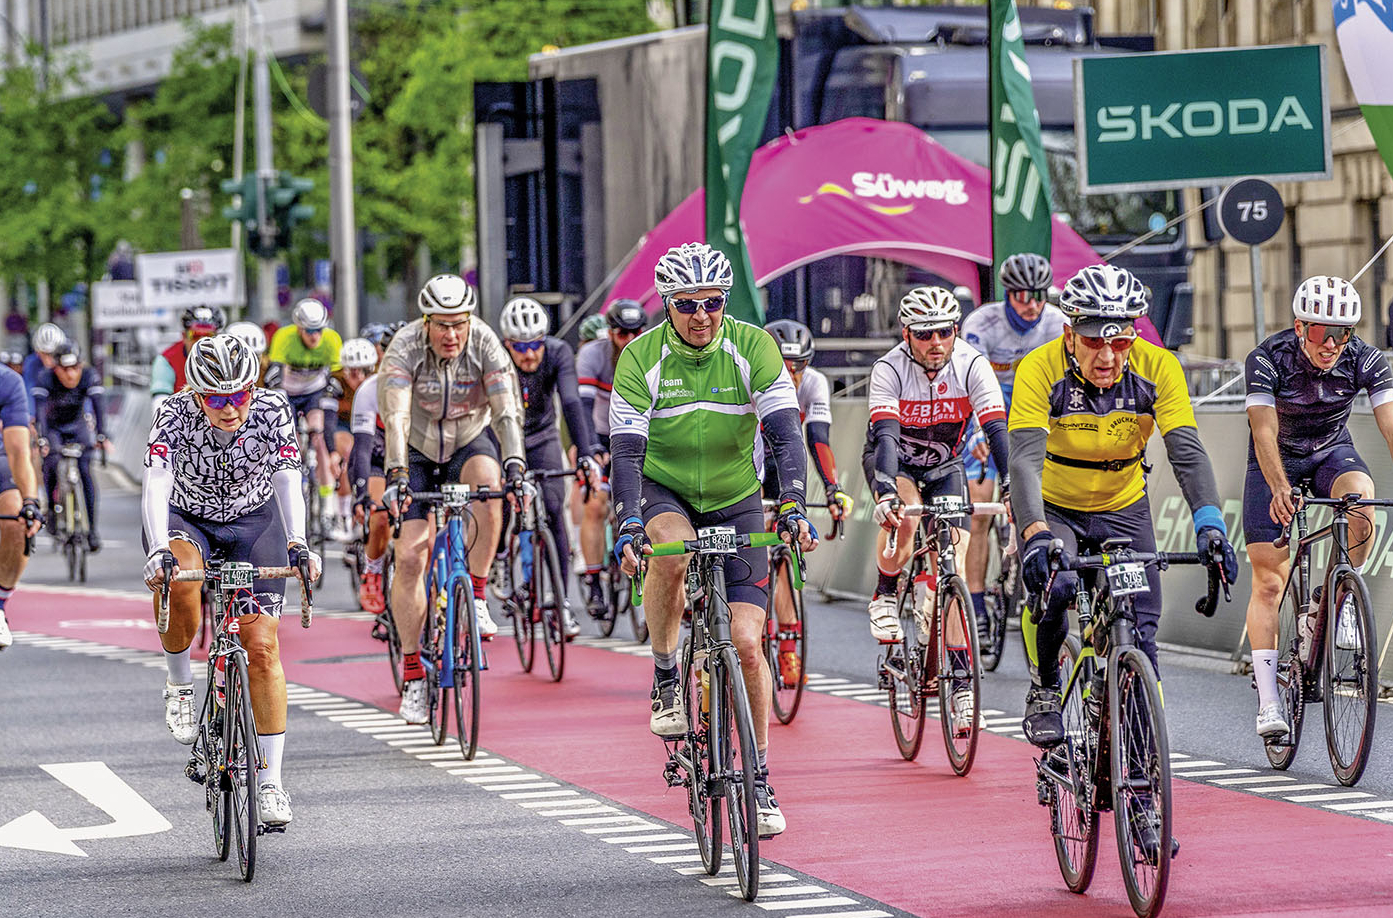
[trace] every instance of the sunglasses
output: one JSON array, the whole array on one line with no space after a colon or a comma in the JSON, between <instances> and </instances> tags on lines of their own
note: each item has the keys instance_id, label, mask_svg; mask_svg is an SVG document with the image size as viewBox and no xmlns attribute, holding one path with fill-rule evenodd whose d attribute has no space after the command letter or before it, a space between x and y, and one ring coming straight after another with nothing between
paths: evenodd
<instances>
[{"instance_id":1,"label":"sunglasses","mask_svg":"<svg viewBox=\"0 0 1393 918\"><path fill-rule=\"evenodd\" d=\"M1048 290L1044 289L1038 289L1034 290L1012 291L1017 295L1028 301L1046 301L1048 298Z\"/></svg>"},{"instance_id":2,"label":"sunglasses","mask_svg":"<svg viewBox=\"0 0 1393 918\"><path fill-rule=\"evenodd\" d=\"M910 329L910 334L918 341L925 342L937 339L948 340L954 337L956 330L955 326L946 326L948 327L925 329Z\"/></svg>"},{"instance_id":3,"label":"sunglasses","mask_svg":"<svg viewBox=\"0 0 1393 918\"><path fill-rule=\"evenodd\" d=\"M1305 323L1305 337L1308 342L1319 345L1324 343L1327 338L1332 339L1337 346L1348 344L1353 334L1354 330L1352 326L1343 326L1327 325L1316 323Z\"/></svg>"},{"instance_id":4,"label":"sunglasses","mask_svg":"<svg viewBox=\"0 0 1393 918\"><path fill-rule=\"evenodd\" d=\"M709 315L724 310L727 300L727 296L723 294L718 296L697 300L670 300L668 304L684 315L692 315L699 309L704 309Z\"/></svg>"},{"instance_id":5,"label":"sunglasses","mask_svg":"<svg viewBox=\"0 0 1393 918\"><path fill-rule=\"evenodd\" d=\"M508 342L509 348L518 353L529 353L544 346L544 340L540 339L532 341L512 341Z\"/></svg>"},{"instance_id":6,"label":"sunglasses","mask_svg":"<svg viewBox=\"0 0 1393 918\"><path fill-rule=\"evenodd\" d=\"M248 402L252 394L250 389L230 394L217 394L203 395L202 400L206 407L213 410L220 410L230 405L240 408Z\"/></svg>"},{"instance_id":7,"label":"sunglasses","mask_svg":"<svg viewBox=\"0 0 1393 918\"><path fill-rule=\"evenodd\" d=\"M464 319L449 323L438 320L432 320L429 324L444 331L459 331L467 328L470 322L469 318Z\"/></svg>"},{"instance_id":8,"label":"sunglasses","mask_svg":"<svg viewBox=\"0 0 1393 918\"><path fill-rule=\"evenodd\" d=\"M805 369L809 364L809 360L799 360L785 359L785 363L786 367L790 373L798 373Z\"/></svg>"},{"instance_id":9,"label":"sunglasses","mask_svg":"<svg viewBox=\"0 0 1393 918\"><path fill-rule=\"evenodd\" d=\"M641 330L633 330L618 328L611 328L611 332L615 337L624 338L633 338L641 334Z\"/></svg>"},{"instance_id":10,"label":"sunglasses","mask_svg":"<svg viewBox=\"0 0 1393 918\"><path fill-rule=\"evenodd\" d=\"M1091 350L1099 350L1106 346L1110 347L1115 353L1124 353L1130 349L1136 339L1135 336L1115 336L1106 338L1076 334L1075 339Z\"/></svg>"}]
</instances>

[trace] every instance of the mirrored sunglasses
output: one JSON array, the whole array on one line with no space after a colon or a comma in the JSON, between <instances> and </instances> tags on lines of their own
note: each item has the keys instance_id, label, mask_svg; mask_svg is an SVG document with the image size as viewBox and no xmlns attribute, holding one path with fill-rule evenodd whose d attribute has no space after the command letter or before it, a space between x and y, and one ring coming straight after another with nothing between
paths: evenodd
<instances>
[{"instance_id":1,"label":"mirrored sunglasses","mask_svg":"<svg viewBox=\"0 0 1393 918\"><path fill-rule=\"evenodd\" d=\"M528 353L538 349L544 346L544 341L541 339L531 341L509 341L508 346L517 353Z\"/></svg>"},{"instance_id":2,"label":"mirrored sunglasses","mask_svg":"<svg viewBox=\"0 0 1393 918\"><path fill-rule=\"evenodd\" d=\"M228 406L241 407L248 402L252 394L250 389L230 394L211 394L202 396L204 404L209 408L215 410L220 410Z\"/></svg>"},{"instance_id":3,"label":"mirrored sunglasses","mask_svg":"<svg viewBox=\"0 0 1393 918\"><path fill-rule=\"evenodd\" d=\"M1354 330L1352 326L1340 326L1315 323L1305 323L1306 333L1306 340L1314 344L1320 345L1328 338L1332 339L1336 345L1343 345L1348 343L1352 336Z\"/></svg>"},{"instance_id":4,"label":"mirrored sunglasses","mask_svg":"<svg viewBox=\"0 0 1393 918\"><path fill-rule=\"evenodd\" d=\"M953 338L957 330L955 326L951 325L937 328L920 329L910 328L910 334L918 341L925 342L937 339L941 339L945 340Z\"/></svg>"},{"instance_id":5,"label":"mirrored sunglasses","mask_svg":"<svg viewBox=\"0 0 1393 918\"><path fill-rule=\"evenodd\" d=\"M1113 336L1108 338L1082 335L1075 335L1076 339L1090 350L1100 350L1106 345L1116 353L1123 353L1129 350L1135 341L1137 336Z\"/></svg>"},{"instance_id":6,"label":"mirrored sunglasses","mask_svg":"<svg viewBox=\"0 0 1393 918\"><path fill-rule=\"evenodd\" d=\"M674 299L669 301L671 306L684 315L692 315L699 309L703 309L709 314L719 312L726 306L727 296L723 294L718 296L697 300L680 300Z\"/></svg>"}]
</instances>

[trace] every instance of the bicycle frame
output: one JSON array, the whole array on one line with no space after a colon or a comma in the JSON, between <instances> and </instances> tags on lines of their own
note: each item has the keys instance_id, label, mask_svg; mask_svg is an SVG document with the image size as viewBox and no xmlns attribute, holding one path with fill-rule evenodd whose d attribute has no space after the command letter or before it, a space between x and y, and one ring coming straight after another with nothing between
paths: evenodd
<instances>
[{"instance_id":1,"label":"bicycle frame","mask_svg":"<svg viewBox=\"0 0 1393 918\"><path fill-rule=\"evenodd\" d=\"M461 504L438 504L434 507L437 530L432 545L426 585L427 615L442 616L439 626L442 630L440 660L434 661L441 688L454 688L455 638L455 622L461 611L455 608L454 587L462 579L469 584L465 518L471 493L465 487ZM481 643L477 628L471 628L471 654L481 655ZM443 589L443 603L433 598ZM435 495L413 494L413 499Z\"/></svg>"}]
</instances>

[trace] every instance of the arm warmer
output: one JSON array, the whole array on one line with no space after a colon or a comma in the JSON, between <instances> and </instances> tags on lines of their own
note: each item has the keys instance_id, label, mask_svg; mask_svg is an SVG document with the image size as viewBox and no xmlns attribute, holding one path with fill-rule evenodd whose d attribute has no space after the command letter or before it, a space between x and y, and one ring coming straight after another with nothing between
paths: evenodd
<instances>
[{"instance_id":1,"label":"arm warmer","mask_svg":"<svg viewBox=\"0 0 1393 918\"><path fill-rule=\"evenodd\" d=\"M874 442L874 459L875 479L873 483L873 490L877 499L887 495L897 494L896 478L898 471L898 443L900 435L900 426L898 418L888 417L875 421L872 426L872 438Z\"/></svg>"},{"instance_id":2,"label":"arm warmer","mask_svg":"<svg viewBox=\"0 0 1393 918\"><path fill-rule=\"evenodd\" d=\"M823 482L827 497L830 499L838 484L834 457L830 442L831 425L825 422L809 421L806 425L807 448L812 456L817 471Z\"/></svg>"},{"instance_id":3,"label":"arm warmer","mask_svg":"<svg viewBox=\"0 0 1393 918\"><path fill-rule=\"evenodd\" d=\"M306 545L305 532L305 509L302 488L302 472L298 469L282 469L272 473L272 482L277 503L285 526L287 542L298 542Z\"/></svg>"},{"instance_id":4,"label":"arm warmer","mask_svg":"<svg viewBox=\"0 0 1393 918\"><path fill-rule=\"evenodd\" d=\"M1009 459L1007 422L1002 419L996 419L987 422L981 426L987 439L990 451L995 458L997 469L1010 469Z\"/></svg>"},{"instance_id":5,"label":"arm warmer","mask_svg":"<svg viewBox=\"0 0 1393 918\"><path fill-rule=\"evenodd\" d=\"M583 413L587 419L593 422L594 414L594 409L596 398L592 395L587 395L582 392L579 397Z\"/></svg>"},{"instance_id":6,"label":"arm warmer","mask_svg":"<svg viewBox=\"0 0 1393 918\"><path fill-rule=\"evenodd\" d=\"M95 432L98 436L106 437L105 402L105 388L99 385L89 390L88 396L92 409Z\"/></svg>"},{"instance_id":7,"label":"arm warmer","mask_svg":"<svg viewBox=\"0 0 1393 918\"><path fill-rule=\"evenodd\" d=\"M1171 430L1163 438L1176 479L1192 513L1205 506L1221 507L1212 466L1195 427L1185 426Z\"/></svg>"},{"instance_id":8,"label":"arm warmer","mask_svg":"<svg viewBox=\"0 0 1393 918\"><path fill-rule=\"evenodd\" d=\"M1011 481L1010 498L1013 516L1018 531L1023 531L1034 522L1046 522L1042 489L1042 474L1046 451L1047 431L1039 428L1021 428L1009 432L1010 452L1009 468Z\"/></svg>"},{"instance_id":9,"label":"arm warmer","mask_svg":"<svg viewBox=\"0 0 1393 918\"><path fill-rule=\"evenodd\" d=\"M143 479L142 496L142 517L150 553L169 546L168 513L173 492L175 479L172 471L167 468L145 468Z\"/></svg>"},{"instance_id":10,"label":"arm warmer","mask_svg":"<svg viewBox=\"0 0 1393 918\"><path fill-rule=\"evenodd\" d=\"M353 445L349 455L348 468L349 481L353 489L355 500L363 500L367 495L367 481L370 471L370 460L373 447L374 435L365 433L354 433L353 438Z\"/></svg>"},{"instance_id":11,"label":"arm warmer","mask_svg":"<svg viewBox=\"0 0 1393 918\"><path fill-rule=\"evenodd\" d=\"M629 517L641 517L640 502L642 484L642 467L646 453L647 439L633 434L618 434L611 439L610 482L616 517L621 526Z\"/></svg>"},{"instance_id":12,"label":"arm warmer","mask_svg":"<svg viewBox=\"0 0 1393 918\"><path fill-rule=\"evenodd\" d=\"M47 414L46 407L48 396L47 388L36 387L31 390L31 397L33 404L33 416L35 420L36 430L40 438L47 438L48 434Z\"/></svg>"},{"instance_id":13,"label":"arm warmer","mask_svg":"<svg viewBox=\"0 0 1393 918\"><path fill-rule=\"evenodd\" d=\"M805 480L807 461L800 430L801 424L797 408L787 408L773 411L762 419L763 434L772 447L780 486L780 502L794 501L800 508L805 508L806 498Z\"/></svg>"}]
</instances>

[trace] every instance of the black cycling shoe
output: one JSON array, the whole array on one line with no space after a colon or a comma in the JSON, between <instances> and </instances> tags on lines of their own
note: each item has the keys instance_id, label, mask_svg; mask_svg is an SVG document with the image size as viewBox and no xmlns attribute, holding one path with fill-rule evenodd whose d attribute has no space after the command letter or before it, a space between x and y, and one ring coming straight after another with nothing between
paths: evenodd
<instances>
[{"instance_id":1,"label":"black cycling shoe","mask_svg":"<svg viewBox=\"0 0 1393 918\"><path fill-rule=\"evenodd\" d=\"M1022 723L1024 732L1029 742L1040 748L1051 748L1064 740L1064 733L1058 688L1047 688L1032 684L1028 690L1026 698L1026 712Z\"/></svg>"},{"instance_id":2,"label":"black cycling shoe","mask_svg":"<svg viewBox=\"0 0 1393 918\"><path fill-rule=\"evenodd\" d=\"M1154 866L1157 862L1161 845L1159 837L1160 821L1149 804L1139 801L1131 816L1133 838L1147 861ZM1171 858L1176 858L1180 847L1178 841L1172 836L1171 841Z\"/></svg>"},{"instance_id":3,"label":"black cycling shoe","mask_svg":"<svg viewBox=\"0 0 1393 918\"><path fill-rule=\"evenodd\" d=\"M598 620L604 618L607 612L607 604L605 600L603 589L597 574L585 575L585 580L588 594L586 602L587 611L591 617Z\"/></svg>"},{"instance_id":4,"label":"black cycling shoe","mask_svg":"<svg viewBox=\"0 0 1393 918\"><path fill-rule=\"evenodd\" d=\"M97 553L101 550L102 544L98 533L94 531L90 531L87 535L87 544L89 553Z\"/></svg>"}]
</instances>

